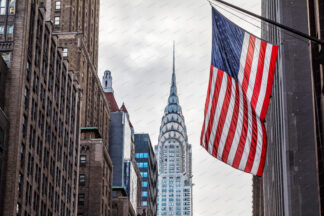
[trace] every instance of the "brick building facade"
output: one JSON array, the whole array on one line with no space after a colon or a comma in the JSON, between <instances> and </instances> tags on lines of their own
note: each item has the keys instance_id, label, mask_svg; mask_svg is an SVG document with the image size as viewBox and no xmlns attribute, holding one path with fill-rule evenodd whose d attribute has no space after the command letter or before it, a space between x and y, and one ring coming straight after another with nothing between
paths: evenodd
<instances>
[{"instance_id":1,"label":"brick building facade","mask_svg":"<svg viewBox=\"0 0 324 216\"><path fill-rule=\"evenodd\" d=\"M87 143L88 148L82 150L82 154L87 155L89 161L96 161L96 165L90 164L80 168L80 172L81 177L92 183L86 186L80 186L79 196L86 201L88 200L86 208L80 201L78 214L91 216L104 215L110 215L111 207L112 181L111 179L112 165L109 154L106 154L109 148L109 138L110 110L98 76L98 43L99 21L99 10L100 0L79 0L71 1L47 0L45 5L49 8L50 16L54 26L54 33L58 38L58 43L63 49L64 57L68 60L70 68L75 72L82 91L81 105L81 128L85 128L81 132L82 149L84 143ZM96 197L90 192L99 190L100 185L105 188ZM93 132L89 128L95 128L97 136L93 137ZM100 149L101 161L98 161L98 149ZM96 171L96 175L92 174L88 174L91 170ZM100 139L102 144L98 144L99 141L94 141L94 139ZM110 175L101 175L105 173Z\"/></svg>"},{"instance_id":2,"label":"brick building facade","mask_svg":"<svg viewBox=\"0 0 324 216\"><path fill-rule=\"evenodd\" d=\"M79 141L80 94L79 87L74 71L69 68L68 63L63 57L62 50L59 46L57 39L52 33L53 25L46 17L46 9L43 1L33 0L1 1L0 16L0 29L5 29L1 37L0 50L8 65L9 69L6 80L6 90L4 111L8 118L10 126L9 130L6 169L5 197L1 215L71 215L76 214L77 185L78 171Z\"/></svg>"}]
</instances>

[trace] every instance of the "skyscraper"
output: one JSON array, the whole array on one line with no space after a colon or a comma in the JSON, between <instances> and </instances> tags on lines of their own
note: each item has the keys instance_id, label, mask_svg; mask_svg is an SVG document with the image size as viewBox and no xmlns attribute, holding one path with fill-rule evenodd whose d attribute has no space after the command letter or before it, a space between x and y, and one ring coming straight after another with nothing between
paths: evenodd
<instances>
[{"instance_id":1,"label":"skyscraper","mask_svg":"<svg viewBox=\"0 0 324 216\"><path fill-rule=\"evenodd\" d=\"M191 146L188 142L187 133L184 118L177 94L175 67L175 55L173 49L173 67L171 87L167 105L164 112L161 123L158 145L155 147L158 160L158 168L159 172L158 183L158 215L192 215L192 159Z\"/></svg>"},{"instance_id":2,"label":"skyscraper","mask_svg":"<svg viewBox=\"0 0 324 216\"><path fill-rule=\"evenodd\" d=\"M142 176L142 206L146 211L146 215L155 216L157 215L157 191L158 171L156 158L152 147L150 138L148 134L135 134L135 157Z\"/></svg>"},{"instance_id":3,"label":"skyscraper","mask_svg":"<svg viewBox=\"0 0 324 216\"><path fill-rule=\"evenodd\" d=\"M6 150L6 168L3 172L5 176L5 183L0 186L5 188L5 193L3 201L3 205L0 209L0 215L75 215L77 211L76 207L78 184L77 186L78 171L80 112L80 96L79 85L76 79L76 71L72 70L63 55L63 51L58 45L57 37L53 33L54 26L46 16L48 10L42 1L34 0L23 1L3 0L0 4L0 50L9 68L5 83L6 88L4 112L8 118L9 123L8 142Z\"/></svg>"},{"instance_id":4,"label":"skyscraper","mask_svg":"<svg viewBox=\"0 0 324 216\"><path fill-rule=\"evenodd\" d=\"M272 97L266 121L266 125L268 136L268 142L267 159L263 176L261 181L254 179L254 215L263 215L267 216L278 215L296 216L307 215L322 215L321 208L321 203L323 183L323 153L321 125L323 121L320 116L322 111L323 79L320 75L323 71L320 67L319 62L315 62L320 47L316 44L266 23L262 23L262 37L267 40L280 45L278 59L278 63L274 78ZM323 31L323 4L318 1L308 1L262 0L262 16L263 16L300 31L320 38ZM264 207L260 208L262 200Z\"/></svg>"}]
</instances>

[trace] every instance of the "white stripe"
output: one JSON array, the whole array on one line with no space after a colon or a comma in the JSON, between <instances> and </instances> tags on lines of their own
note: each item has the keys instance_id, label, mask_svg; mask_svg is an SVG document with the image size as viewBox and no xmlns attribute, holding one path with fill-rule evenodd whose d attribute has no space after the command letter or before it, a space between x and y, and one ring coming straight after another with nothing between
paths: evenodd
<instances>
[{"instance_id":1,"label":"white stripe","mask_svg":"<svg viewBox=\"0 0 324 216\"><path fill-rule=\"evenodd\" d=\"M228 157L227 163L230 165L232 165L235 158L236 153L239 143L241 135L241 132L243 127L243 123L244 115L243 116L244 106L243 91L240 85L239 84L238 90L239 88L239 112L238 116L236 129L234 137L232 143L230 151Z\"/></svg>"},{"instance_id":2,"label":"white stripe","mask_svg":"<svg viewBox=\"0 0 324 216\"><path fill-rule=\"evenodd\" d=\"M228 134L228 132L231 126L231 122L232 120L235 103L236 93L236 88L235 81L232 77L231 79L232 83L231 96L226 117L224 124L220 141L218 148L217 154L217 158L220 159L221 159Z\"/></svg>"},{"instance_id":3,"label":"white stripe","mask_svg":"<svg viewBox=\"0 0 324 216\"><path fill-rule=\"evenodd\" d=\"M215 84L217 76L218 69L213 67L212 81L211 86L209 97L209 101L208 108L206 113L205 124L203 136L202 143L203 141L203 145L204 147L206 146L205 139L206 132L210 116L211 110L212 102L215 86Z\"/></svg>"},{"instance_id":4,"label":"white stripe","mask_svg":"<svg viewBox=\"0 0 324 216\"><path fill-rule=\"evenodd\" d=\"M253 56L251 68L250 74L248 87L246 93L247 98L250 103L251 103L251 101L255 84L255 82L258 66L260 52L261 40L256 38L255 41L254 51Z\"/></svg>"},{"instance_id":5,"label":"white stripe","mask_svg":"<svg viewBox=\"0 0 324 216\"><path fill-rule=\"evenodd\" d=\"M241 160L240 162L239 169L244 170L246 165L247 161L250 151L251 142L252 138L252 131L253 125L251 105L248 101L248 127L246 140L243 153L242 154Z\"/></svg>"},{"instance_id":6,"label":"white stripe","mask_svg":"<svg viewBox=\"0 0 324 216\"><path fill-rule=\"evenodd\" d=\"M244 71L246 63L246 59L249 45L250 36L251 35L245 32L244 38L243 41L241 55L240 60L240 64L238 76L238 80L240 84L241 86L243 81L244 75Z\"/></svg>"},{"instance_id":7,"label":"white stripe","mask_svg":"<svg viewBox=\"0 0 324 216\"><path fill-rule=\"evenodd\" d=\"M214 119L213 121L211 133L208 145L208 151L211 155L212 154L214 142L215 137L219 119L223 105L227 87L227 78L226 74L223 74L223 77L221 87L219 91L219 95L216 108L215 111ZM224 73L226 72L222 72L220 73Z\"/></svg>"},{"instance_id":8,"label":"white stripe","mask_svg":"<svg viewBox=\"0 0 324 216\"><path fill-rule=\"evenodd\" d=\"M263 142L263 136L264 136L262 128L260 119L257 116L257 125L258 135L256 148L256 152L253 164L251 171L252 174L256 175L259 167L261 157Z\"/></svg>"},{"instance_id":9,"label":"white stripe","mask_svg":"<svg viewBox=\"0 0 324 216\"><path fill-rule=\"evenodd\" d=\"M260 116L262 109L266 92L267 88L269 72L271 59L272 49L273 45L268 43L267 42L267 47L266 47L264 64L262 80L260 90L259 97L256 106L255 110L257 115Z\"/></svg>"}]
</instances>

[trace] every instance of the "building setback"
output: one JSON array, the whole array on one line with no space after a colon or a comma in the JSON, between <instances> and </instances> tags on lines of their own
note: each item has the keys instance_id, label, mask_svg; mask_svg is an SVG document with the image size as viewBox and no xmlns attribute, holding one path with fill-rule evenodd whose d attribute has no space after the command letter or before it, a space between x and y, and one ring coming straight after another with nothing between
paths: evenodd
<instances>
[{"instance_id":1,"label":"building setback","mask_svg":"<svg viewBox=\"0 0 324 216\"><path fill-rule=\"evenodd\" d=\"M142 202L141 206L146 210L146 214L142 214L144 215L157 216L157 187L158 173L157 162L151 143L150 139L149 134L135 134L135 155L136 161L141 173L142 179Z\"/></svg>"},{"instance_id":2,"label":"building setback","mask_svg":"<svg viewBox=\"0 0 324 216\"><path fill-rule=\"evenodd\" d=\"M175 58L173 52L173 68L172 79L169 98L168 99L168 104L165 109L161 124L158 144L155 148L158 161L158 168L159 172L158 183L158 208L157 213L159 216L166 215L192 215L192 157L191 146L188 142L187 133L184 118L177 94L175 70Z\"/></svg>"},{"instance_id":3,"label":"building setback","mask_svg":"<svg viewBox=\"0 0 324 216\"><path fill-rule=\"evenodd\" d=\"M49 19L46 19L47 11L44 4L38 0L22 1L9 0L1 2L0 15L0 26L4 30L0 36L0 50L9 68L6 79L6 88L4 112L8 118L9 124L6 170L4 171L5 179L5 197L0 215L75 215L77 211L76 203L78 187L77 183L78 173L79 142L80 96L79 85L76 79L75 72L68 67L68 63L63 57L62 51L57 42L57 37L52 34L53 26Z\"/></svg>"},{"instance_id":4,"label":"building setback","mask_svg":"<svg viewBox=\"0 0 324 216\"><path fill-rule=\"evenodd\" d=\"M80 170L80 174L79 178L85 178L85 183L80 187L79 200L84 198L85 202L78 202L79 209L77 214L82 215L94 216L111 214L111 203L112 184L111 180L112 170L112 164L109 155L106 154L109 148L109 136L110 110L98 76L98 52L99 12L100 0L75 0L73 1L47 0L46 5L49 9L50 13L50 17L53 22L54 28L54 33L58 38L59 46L63 48L63 55L69 62L70 68L76 72L78 81L82 90L81 123L81 147L82 155L87 157L87 162L96 161L95 163L86 163ZM99 186L103 187L97 195L96 202L91 198L95 195L91 192L99 190ZM95 169L99 176L90 174Z\"/></svg>"},{"instance_id":5,"label":"building setback","mask_svg":"<svg viewBox=\"0 0 324 216\"><path fill-rule=\"evenodd\" d=\"M272 97L266 122L268 137L267 159L263 176L261 181L254 180L253 190L254 194L253 207L254 215L291 215L295 216L304 215L322 215L323 189L323 138L322 125L323 121L322 112L323 78L318 76L324 71L315 60L318 56L319 47L314 44L310 45L309 41L290 34L267 24L263 23L262 37L276 44L280 44L277 69L275 73ZM291 2L280 0L262 0L262 16L266 17L303 32L323 39L323 4L318 1L303 1L299 0ZM257 204L263 200L263 209Z\"/></svg>"}]
</instances>

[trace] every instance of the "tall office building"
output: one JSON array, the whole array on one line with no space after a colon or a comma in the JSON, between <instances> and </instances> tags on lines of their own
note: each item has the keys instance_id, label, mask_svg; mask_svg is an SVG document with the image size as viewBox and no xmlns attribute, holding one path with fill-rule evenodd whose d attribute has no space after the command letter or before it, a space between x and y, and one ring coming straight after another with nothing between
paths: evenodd
<instances>
[{"instance_id":1,"label":"tall office building","mask_svg":"<svg viewBox=\"0 0 324 216\"><path fill-rule=\"evenodd\" d=\"M304 215L323 215L321 203L323 198L323 149L322 116L322 100L323 78L319 75L324 71L320 67L318 59L319 46L304 39L265 23L262 23L262 37L267 40L280 45L277 69L275 73L272 97L267 117L266 124L268 136L268 144L267 159L262 181L254 181L254 214L267 216L278 215L291 215L295 216ZM318 1L306 1L262 0L262 16L266 17L305 33L309 33L318 38L323 38L323 4ZM265 208L261 209L256 204L262 200Z\"/></svg>"},{"instance_id":2,"label":"tall office building","mask_svg":"<svg viewBox=\"0 0 324 216\"><path fill-rule=\"evenodd\" d=\"M98 76L98 53L99 19L99 12L100 0L75 0L71 1L55 0L46 0L46 7L48 7L48 17L52 20L54 28L54 34L58 37L59 46L63 48L63 57L69 61L70 68L76 72L78 82L82 90L81 123L81 132L80 136L81 140L81 157L87 157L86 162L80 169L79 181L81 181L79 192L79 200L84 200L78 203L79 208L78 215L107 215L111 214L112 174L112 163L108 153L109 147L109 135L110 113L109 105L107 101ZM98 200L94 200L94 191L97 191Z\"/></svg>"},{"instance_id":3,"label":"tall office building","mask_svg":"<svg viewBox=\"0 0 324 216\"><path fill-rule=\"evenodd\" d=\"M136 161L141 173L142 177L142 201L141 206L146 210L144 215L157 216L157 192L158 170L157 163L153 148L152 147L150 138L148 134L135 134L135 155Z\"/></svg>"},{"instance_id":4,"label":"tall office building","mask_svg":"<svg viewBox=\"0 0 324 216\"><path fill-rule=\"evenodd\" d=\"M167 215L192 215L192 159L191 146L188 142L187 132L184 119L177 94L175 67L175 57L173 51L173 69L170 93L168 100L168 104L165 109L164 114L162 118L158 143L156 147L156 153L158 160L158 168L159 172L158 183L158 216Z\"/></svg>"},{"instance_id":5,"label":"tall office building","mask_svg":"<svg viewBox=\"0 0 324 216\"><path fill-rule=\"evenodd\" d=\"M0 5L0 51L9 68L5 83L6 89L4 110L10 125L8 135L6 154L5 185L5 193L0 215L75 215L77 211L77 189L79 144L80 96L79 86L74 72L69 66L63 55L63 51L58 44L57 37L53 35L53 24L46 17L48 9L42 1L34 0L1 0Z\"/></svg>"}]
</instances>

